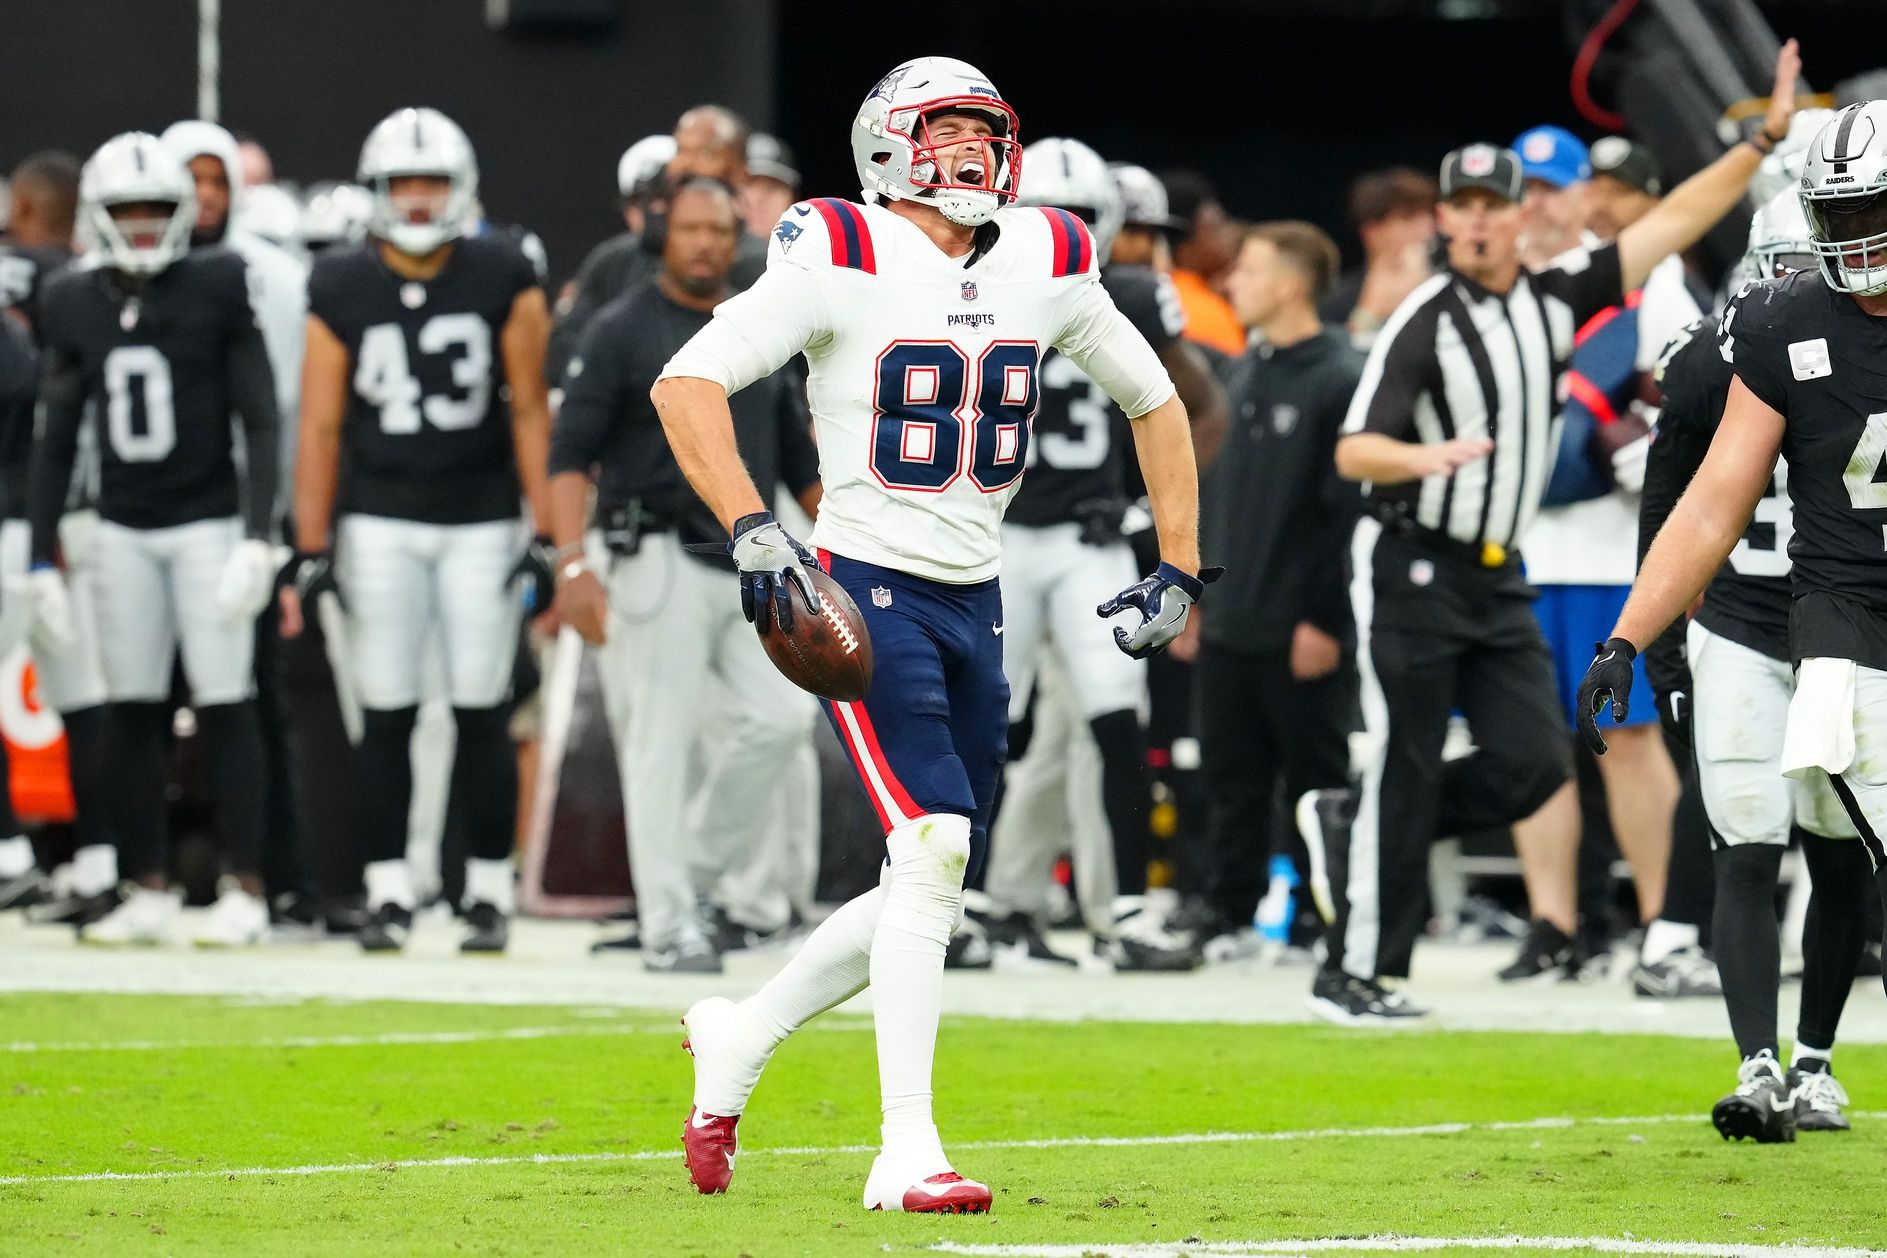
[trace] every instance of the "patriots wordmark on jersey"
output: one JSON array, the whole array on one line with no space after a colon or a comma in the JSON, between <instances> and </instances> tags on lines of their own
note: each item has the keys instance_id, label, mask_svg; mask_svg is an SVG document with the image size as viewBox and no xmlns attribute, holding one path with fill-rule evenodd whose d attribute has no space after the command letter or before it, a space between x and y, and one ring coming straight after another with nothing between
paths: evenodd
<instances>
[{"instance_id":1,"label":"patriots wordmark on jersey","mask_svg":"<svg viewBox=\"0 0 1887 1258\"><path fill-rule=\"evenodd\" d=\"M754 287L720 306L712 323L671 360L662 375L712 380L732 392L775 370L802 349L810 362L809 399L819 438L824 497L812 540L821 549L936 581L968 584L992 578L1000 565L1000 522L1024 475L1048 351L1059 350L1129 416L1144 415L1172 397L1175 391L1155 351L1109 298L1086 226L1067 210L1006 208L992 219L994 243L966 262L943 254L918 226L885 207L824 199L793 205L772 235L768 271Z\"/></svg>"},{"instance_id":2,"label":"patriots wordmark on jersey","mask_svg":"<svg viewBox=\"0 0 1887 1258\"><path fill-rule=\"evenodd\" d=\"M1028 470L1006 519L1011 523L1040 528L1076 520L1081 504L1126 497L1122 450L1127 418L1108 394L1065 354L1053 350L1044 356L1040 370L1040 405L1029 447ZM1170 279L1148 267L1113 265L1102 272L1102 285L1121 312L1156 351L1163 351L1184 333L1184 314Z\"/></svg>"},{"instance_id":3,"label":"patriots wordmark on jersey","mask_svg":"<svg viewBox=\"0 0 1887 1258\"><path fill-rule=\"evenodd\" d=\"M1795 660L1818 656L1850 660L1887 671L1887 321L1869 316L1848 296L1832 291L1814 272L1798 272L1780 279L1747 285L1724 312L1718 348L1747 389L1787 420L1780 451L1789 468L1789 495L1793 502L1791 647Z\"/></svg>"},{"instance_id":4,"label":"patriots wordmark on jersey","mask_svg":"<svg viewBox=\"0 0 1887 1258\"><path fill-rule=\"evenodd\" d=\"M309 307L346 347L352 366L343 440L346 466L340 508L345 512L447 524L486 522L518 516L520 495L500 339L518 294L537 285L535 266L508 236L496 233L458 240L442 270L428 281L405 279L385 266L376 242L324 251L316 261L309 282Z\"/></svg>"}]
</instances>

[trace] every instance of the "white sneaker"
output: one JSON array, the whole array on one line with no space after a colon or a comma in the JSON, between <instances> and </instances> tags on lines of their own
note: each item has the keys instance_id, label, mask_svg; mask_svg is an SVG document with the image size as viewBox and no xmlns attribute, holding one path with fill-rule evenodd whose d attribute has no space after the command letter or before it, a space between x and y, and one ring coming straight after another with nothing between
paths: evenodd
<instances>
[{"instance_id":1,"label":"white sneaker","mask_svg":"<svg viewBox=\"0 0 1887 1258\"><path fill-rule=\"evenodd\" d=\"M977 1214L989 1212L992 1200L990 1189L986 1185L966 1179L953 1170L946 1161L934 1160L918 1162L906 1157L894 1157L881 1153L874 1161L864 1192L863 1205L870 1210L922 1213Z\"/></svg>"},{"instance_id":2,"label":"white sneaker","mask_svg":"<svg viewBox=\"0 0 1887 1258\"><path fill-rule=\"evenodd\" d=\"M270 934L270 920L268 908L261 898L250 894L230 879L224 886L218 898L210 909L194 941L199 947L246 947L264 942Z\"/></svg>"},{"instance_id":3,"label":"white sneaker","mask_svg":"<svg viewBox=\"0 0 1887 1258\"><path fill-rule=\"evenodd\" d=\"M78 935L81 942L104 945L160 944L166 942L181 909L181 898L176 892L138 887L119 905L104 917L82 929Z\"/></svg>"}]
</instances>

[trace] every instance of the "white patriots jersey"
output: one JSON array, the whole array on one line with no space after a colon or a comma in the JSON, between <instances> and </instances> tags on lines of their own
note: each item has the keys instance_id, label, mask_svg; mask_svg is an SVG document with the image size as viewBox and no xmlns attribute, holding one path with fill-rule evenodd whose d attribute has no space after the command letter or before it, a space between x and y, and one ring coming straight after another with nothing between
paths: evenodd
<instances>
[{"instance_id":1,"label":"white patriots jersey","mask_svg":"<svg viewBox=\"0 0 1887 1258\"><path fill-rule=\"evenodd\" d=\"M809 400L819 445L824 496L811 540L817 548L939 582L972 583L993 578L999 569L1002 515L1021 484L1039 395L1038 367L1050 348L1060 349L1131 416L1142 416L1174 396L1174 387L1156 353L1102 289L1093 243L1082 221L1066 210L1006 208L995 218L998 240L972 265L946 255L914 224L885 207L821 198L791 206L772 234L767 272L753 287L718 307L713 320L670 360L662 376L708 378L732 392L778 369L801 350L810 361Z\"/></svg>"}]
</instances>

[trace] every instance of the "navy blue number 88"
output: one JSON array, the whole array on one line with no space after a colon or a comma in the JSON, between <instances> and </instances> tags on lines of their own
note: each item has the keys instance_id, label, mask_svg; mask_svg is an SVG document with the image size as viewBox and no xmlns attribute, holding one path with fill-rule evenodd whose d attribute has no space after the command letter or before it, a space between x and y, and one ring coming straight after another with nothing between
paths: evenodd
<instances>
[{"instance_id":1,"label":"navy blue number 88","mask_svg":"<svg viewBox=\"0 0 1887 1258\"><path fill-rule=\"evenodd\" d=\"M872 466L875 476L888 487L919 492L942 492L963 473L966 427L970 435L969 473L973 482L986 493L1011 485L1024 469L1032 419L1038 403L1039 348L1032 342L998 342L987 347L976 363L973 380L968 356L952 342L894 342L877 360L873 408Z\"/></svg>"}]
</instances>

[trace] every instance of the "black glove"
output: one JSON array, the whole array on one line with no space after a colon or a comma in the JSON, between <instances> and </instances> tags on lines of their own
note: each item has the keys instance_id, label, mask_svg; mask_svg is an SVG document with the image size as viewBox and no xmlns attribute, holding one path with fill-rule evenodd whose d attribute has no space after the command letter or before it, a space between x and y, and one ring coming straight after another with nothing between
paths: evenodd
<instances>
[{"instance_id":1,"label":"black glove","mask_svg":"<svg viewBox=\"0 0 1887 1258\"><path fill-rule=\"evenodd\" d=\"M1633 663L1638 650L1624 638L1613 637L1595 647L1596 655L1578 689L1575 706L1576 721L1581 737L1594 754L1603 755L1607 748L1596 722L1597 713L1610 701L1614 723L1622 722L1627 718L1629 697L1634 681Z\"/></svg>"},{"instance_id":2,"label":"black glove","mask_svg":"<svg viewBox=\"0 0 1887 1258\"><path fill-rule=\"evenodd\" d=\"M1666 735L1683 753L1690 754L1693 745L1692 705L1687 693L1680 690L1658 693L1657 706L1660 720Z\"/></svg>"},{"instance_id":3,"label":"black glove","mask_svg":"<svg viewBox=\"0 0 1887 1258\"><path fill-rule=\"evenodd\" d=\"M314 600L322 594L331 594L345 611L346 605L335 576L332 551L327 550L297 553L288 568L289 580L305 608L311 608Z\"/></svg>"},{"instance_id":4,"label":"black glove","mask_svg":"<svg viewBox=\"0 0 1887 1258\"><path fill-rule=\"evenodd\" d=\"M1154 573L1097 607L1097 615L1107 617L1129 609L1138 610L1143 618L1133 629L1115 626L1114 636L1120 649L1132 658L1143 659L1158 653L1183 631L1191 609L1203 596L1205 586L1216 581L1225 572L1222 567L1203 568L1196 578L1170 564L1161 562Z\"/></svg>"},{"instance_id":5,"label":"black glove","mask_svg":"<svg viewBox=\"0 0 1887 1258\"><path fill-rule=\"evenodd\" d=\"M553 539L539 533L533 538L507 576L505 584L507 589L520 583L524 585L524 609L527 617L535 617L549 608L555 597L555 545Z\"/></svg>"},{"instance_id":6,"label":"black glove","mask_svg":"<svg viewBox=\"0 0 1887 1258\"><path fill-rule=\"evenodd\" d=\"M821 604L806 570L819 566L811 551L785 531L770 512L757 512L737 519L728 552L733 558L739 574L743 615L764 634L770 619L776 619L782 631L791 632L794 614L788 582L798 585L808 606L816 611Z\"/></svg>"}]
</instances>

